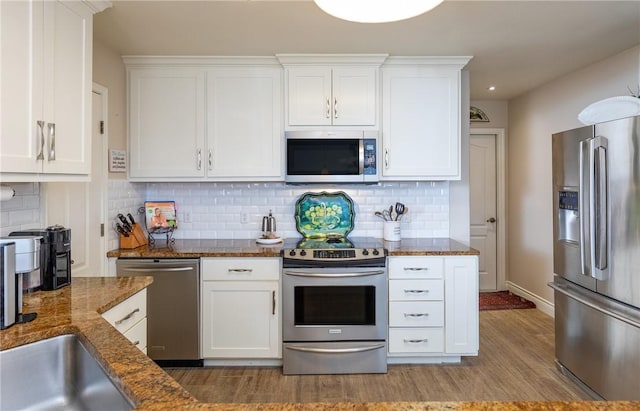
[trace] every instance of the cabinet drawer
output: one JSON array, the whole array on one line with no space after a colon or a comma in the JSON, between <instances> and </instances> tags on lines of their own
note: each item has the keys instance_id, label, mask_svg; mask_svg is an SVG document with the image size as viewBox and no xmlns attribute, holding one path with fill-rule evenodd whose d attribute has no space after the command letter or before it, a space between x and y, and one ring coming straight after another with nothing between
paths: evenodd
<instances>
[{"instance_id":1,"label":"cabinet drawer","mask_svg":"<svg viewBox=\"0 0 640 411\"><path fill-rule=\"evenodd\" d=\"M130 341L138 348L142 351L145 351L147 344L147 318L145 317L140 321L123 334Z\"/></svg>"},{"instance_id":2,"label":"cabinet drawer","mask_svg":"<svg viewBox=\"0 0 640 411\"><path fill-rule=\"evenodd\" d=\"M202 272L201 275L203 281L212 280L229 280L233 281L250 280L279 280L280 276L280 258L230 258L222 257L220 258L202 258L201 263Z\"/></svg>"},{"instance_id":3,"label":"cabinet drawer","mask_svg":"<svg viewBox=\"0 0 640 411\"><path fill-rule=\"evenodd\" d=\"M410 302L392 302L389 306L389 326L396 327L413 327L436 326L444 326L444 301L412 301Z\"/></svg>"},{"instance_id":4,"label":"cabinet drawer","mask_svg":"<svg viewBox=\"0 0 640 411\"><path fill-rule=\"evenodd\" d=\"M442 353L444 350L444 332L443 328L394 328L389 330L389 353Z\"/></svg>"},{"instance_id":5,"label":"cabinet drawer","mask_svg":"<svg viewBox=\"0 0 640 411\"><path fill-rule=\"evenodd\" d=\"M443 300L444 292L444 284L443 280L425 279L427 280L393 280L389 281L389 301L404 301L427 300L434 300L436 301Z\"/></svg>"},{"instance_id":6,"label":"cabinet drawer","mask_svg":"<svg viewBox=\"0 0 640 411\"><path fill-rule=\"evenodd\" d=\"M128 330L141 320L147 316L147 299L146 288L102 314L105 319L120 332L124 334Z\"/></svg>"},{"instance_id":7,"label":"cabinet drawer","mask_svg":"<svg viewBox=\"0 0 640 411\"><path fill-rule=\"evenodd\" d=\"M389 265L388 270L389 274L389 278L400 278L404 279L419 278L443 278L444 266L443 258L439 257L390 257L388 261Z\"/></svg>"}]
</instances>

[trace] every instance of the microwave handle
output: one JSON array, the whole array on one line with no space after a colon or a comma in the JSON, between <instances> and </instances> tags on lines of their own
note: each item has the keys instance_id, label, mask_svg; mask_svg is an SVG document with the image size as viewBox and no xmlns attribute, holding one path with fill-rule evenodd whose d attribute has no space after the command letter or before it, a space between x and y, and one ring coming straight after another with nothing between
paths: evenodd
<instances>
[{"instance_id":1,"label":"microwave handle","mask_svg":"<svg viewBox=\"0 0 640 411\"><path fill-rule=\"evenodd\" d=\"M358 164L359 170L359 175L363 175L364 173L364 141L363 139L359 139L358 156L359 157Z\"/></svg>"}]
</instances>

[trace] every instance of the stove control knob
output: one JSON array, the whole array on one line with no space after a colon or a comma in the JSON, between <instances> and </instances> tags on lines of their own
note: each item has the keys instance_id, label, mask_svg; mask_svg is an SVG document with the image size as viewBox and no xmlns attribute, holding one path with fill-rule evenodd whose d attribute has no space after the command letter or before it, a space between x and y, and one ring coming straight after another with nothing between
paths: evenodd
<instances>
[{"instance_id":1,"label":"stove control knob","mask_svg":"<svg viewBox=\"0 0 640 411\"><path fill-rule=\"evenodd\" d=\"M300 256L304 256L303 257L307 255L305 254L307 254L305 250L301 250L300 252Z\"/></svg>"},{"instance_id":2,"label":"stove control knob","mask_svg":"<svg viewBox=\"0 0 640 411\"><path fill-rule=\"evenodd\" d=\"M293 256L292 257L296 255L296 254L295 250L291 250L289 253L289 256Z\"/></svg>"},{"instance_id":3,"label":"stove control knob","mask_svg":"<svg viewBox=\"0 0 640 411\"><path fill-rule=\"evenodd\" d=\"M363 249L362 252L362 254L366 256L369 255L369 251L367 249Z\"/></svg>"},{"instance_id":4,"label":"stove control knob","mask_svg":"<svg viewBox=\"0 0 640 411\"><path fill-rule=\"evenodd\" d=\"M378 250L379 249L373 249L373 255L377 255L376 256L380 254Z\"/></svg>"}]
</instances>

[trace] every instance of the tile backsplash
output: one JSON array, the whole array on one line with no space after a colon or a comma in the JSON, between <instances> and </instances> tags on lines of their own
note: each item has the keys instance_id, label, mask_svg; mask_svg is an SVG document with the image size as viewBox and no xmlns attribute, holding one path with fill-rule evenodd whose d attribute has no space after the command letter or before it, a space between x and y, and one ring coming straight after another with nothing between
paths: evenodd
<instances>
[{"instance_id":1,"label":"tile backsplash","mask_svg":"<svg viewBox=\"0 0 640 411\"><path fill-rule=\"evenodd\" d=\"M130 211L135 216L138 208L146 201L175 200L178 210L178 228L174 234L174 238L217 238L252 239L260 234L262 217L272 211L277 220L278 233L288 238L301 236L295 229L294 212L296 200L306 192L343 191L353 199L355 212L354 231L349 235L382 237L383 222L373 213L397 202L403 202L410 210L401 223L401 232L403 238L424 237L449 237L449 182L389 182L376 185L312 186L292 186L281 183L131 183L121 180L111 180L109 187L109 217L113 218L119 212L125 214ZM117 248L117 238L113 231L110 235L110 248ZM141 214L137 220L143 221Z\"/></svg>"},{"instance_id":2,"label":"tile backsplash","mask_svg":"<svg viewBox=\"0 0 640 411\"><path fill-rule=\"evenodd\" d=\"M40 183L31 182L29 183L18 183L4 184L12 187L15 191L15 196L9 200L0 202L0 236L5 236L14 231L36 228L41 228Z\"/></svg>"},{"instance_id":3,"label":"tile backsplash","mask_svg":"<svg viewBox=\"0 0 640 411\"><path fill-rule=\"evenodd\" d=\"M138 210L146 200L173 200L177 203L179 227L173 237L198 239L217 238L248 239L256 238L260 233L262 217L272 211L277 220L278 233L288 238L300 237L295 228L294 211L296 200L306 192L343 191L354 200L355 218L353 236L365 236L382 237L383 221L374 216L374 212L401 201L409 208L409 213L403 217L401 224L401 234L403 238L427 237L449 237L449 182L390 182L372 185L318 186L290 186L283 183L131 183L125 180L109 180L108 193L108 226L118 213L130 213L142 220ZM16 192L15 198L0 203L0 236L5 236L14 231L40 227L42 219L40 203L40 183L11 183ZM119 248L118 238L114 230L107 230L109 249Z\"/></svg>"}]
</instances>

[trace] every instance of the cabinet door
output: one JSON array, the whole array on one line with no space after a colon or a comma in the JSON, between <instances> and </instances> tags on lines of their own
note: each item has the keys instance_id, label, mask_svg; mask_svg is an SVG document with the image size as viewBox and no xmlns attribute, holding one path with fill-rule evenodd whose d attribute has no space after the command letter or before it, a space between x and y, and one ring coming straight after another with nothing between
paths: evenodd
<instances>
[{"instance_id":1,"label":"cabinet door","mask_svg":"<svg viewBox=\"0 0 640 411\"><path fill-rule=\"evenodd\" d=\"M202 286L202 317L203 321L202 332L202 354L204 358L280 358L281 346L278 316L278 282L272 281L203 281Z\"/></svg>"},{"instance_id":2,"label":"cabinet door","mask_svg":"<svg viewBox=\"0 0 640 411\"><path fill-rule=\"evenodd\" d=\"M389 179L399 178L406 179L460 179L460 70L446 67L382 67L383 87L382 91L383 113L383 160L382 177Z\"/></svg>"},{"instance_id":3,"label":"cabinet door","mask_svg":"<svg viewBox=\"0 0 640 411\"><path fill-rule=\"evenodd\" d=\"M42 146L37 121L42 120L42 72L43 2L7 1L0 1L0 137L0 172L35 173L42 171L42 162L36 158Z\"/></svg>"},{"instance_id":4,"label":"cabinet door","mask_svg":"<svg viewBox=\"0 0 640 411\"><path fill-rule=\"evenodd\" d=\"M476 255L466 257L445 257L445 322L446 326L445 335L445 353L450 354L464 354L477 355L479 344L478 270L478 263Z\"/></svg>"},{"instance_id":5,"label":"cabinet door","mask_svg":"<svg viewBox=\"0 0 640 411\"><path fill-rule=\"evenodd\" d=\"M334 68L332 74L332 109L333 125L372 126L376 124L377 104L376 106L377 84L377 68Z\"/></svg>"},{"instance_id":6,"label":"cabinet door","mask_svg":"<svg viewBox=\"0 0 640 411\"><path fill-rule=\"evenodd\" d=\"M128 73L129 91L129 174L131 178L165 177L201 177L205 175L207 156L205 152L205 70L186 68L131 68Z\"/></svg>"},{"instance_id":7,"label":"cabinet door","mask_svg":"<svg viewBox=\"0 0 640 411\"><path fill-rule=\"evenodd\" d=\"M45 38L44 102L45 135L47 139L43 169L45 173L76 174L90 174L91 158L91 130L92 56L92 12L80 2L45 1Z\"/></svg>"},{"instance_id":8,"label":"cabinet door","mask_svg":"<svg viewBox=\"0 0 640 411\"><path fill-rule=\"evenodd\" d=\"M281 83L282 71L278 68L252 67L242 68L221 67L208 70L207 81L208 146L207 151L207 176L212 177L226 177L238 179L249 177L253 180L283 180L282 147L283 142L281 112L282 98Z\"/></svg>"},{"instance_id":9,"label":"cabinet door","mask_svg":"<svg viewBox=\"0 0 640 411\"><path fill-rule=\"evenodd\" d=\"M292 67L286 69L288 117L288 125L295 126L332 125L331 77L331 68L327 67Z\"/></svg>"}]
</instances>

